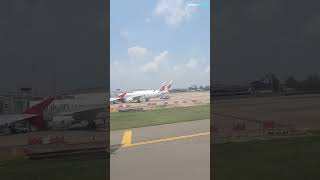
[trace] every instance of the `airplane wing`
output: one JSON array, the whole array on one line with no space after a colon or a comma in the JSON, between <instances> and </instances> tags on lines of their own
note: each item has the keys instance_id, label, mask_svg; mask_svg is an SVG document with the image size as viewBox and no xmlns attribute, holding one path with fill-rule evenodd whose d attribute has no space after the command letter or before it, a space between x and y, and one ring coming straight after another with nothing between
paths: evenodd
<instances>
[{"instance_id":1,"label":"airplane wing","mask_svg":"<svg viewBox=\"0 0 320 180\"><path fill-rule=\"evenodd\" d=\"M75 119L80 120L90 120L102 118L105 118L107 114L107 108L103 107L100 107L98 108L85 109L78 111L74 111L62 112L58 114L55 115L58 116L71 116Z\"/></svg>"},{"instance_id":2,"label":"airplane wing","mask_svg":"<svg viewBox=\"0 0 320 180\"><path fill-rule=\"evenodd\" d=\"M140 100L146 96L142 95L137 95L135 96L131 96L128 98L126 99L129 101L131 101Z\"/></svg>"},{"instance_id":3,"label":"airplane wing","mask_svg":"<svg viewBox=\"0 0 320 180\"><path fill-rule=\"evenodd\" d=\"M138 96L134 96L132 97L134 101L135 100L139 100L143 97L145 96L139 95Z\"/></svg>"},{"instance_id":4,"label":"airplane wing","mask_svg":"<svg viewBox=\"0 0 320 180\"><path fill-rule=\"evenodd\" d=\"M110 102L112 102L122 99L117 97L115 98L110 98Z\"/></svg>"},{"instance_id":5,"label":"airplane wing","mask_svg":"<svg viewBox=\"0 0 320 180\"><path fill-rule=\"evenodd\" d=\"M33 114L14 114L10 115L0 115L0 126L2 126L17 122L23 120L33 117L37 116L39 115Z\"/></svg>"},{"instance_id":6,"label":"airplane wing","mask_svg":"<svg viewBox=\"0 0 320 180\"><path fill-rule=\"evenodd\" d=\"M97 125L97 126L101 126L102 124L104 127L108 117L108 112L106 107L97 107L99 108L90 109L86 109L78 111L63 112L58 114L56 114L55 113L53 122L54 126L62 126L60 125L59 124L62 119L62 125L63 125L65 121L66 123L70 122L71 124L64 126L71 129L75 129L87 127L89 126L93 127ZM84 123L86 120L88 124Z\"/></svg>"}]
</instances>

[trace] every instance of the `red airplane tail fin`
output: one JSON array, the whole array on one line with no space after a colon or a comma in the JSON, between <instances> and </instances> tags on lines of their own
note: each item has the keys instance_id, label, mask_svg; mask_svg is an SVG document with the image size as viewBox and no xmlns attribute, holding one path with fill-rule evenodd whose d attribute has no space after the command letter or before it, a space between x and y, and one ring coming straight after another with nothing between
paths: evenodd
<instances>
[{"instance_id":1,"label":"red airplane tail fin","mask_svg":"<svg viewBox=\"0 0 320 180\"><path fill-rule=\"evenodd\" d=\"M51 104L54 99L55 98L49 98L31 107L24 112L24 113L29 114L35 114L39 116L33 117L32 117L29 119L30 123L38 129L40 130L45 128L45 123L43 113L47 107Z\"/></svg>"},{"instance_id":2,"label":"red airplane tail fin","mask_svg":"<svg viewBox=\"0 0 320 180\"><path fill-rule=\"evenodd\" d=\"M165 87L164 93L165 91L165 93L169 93L170 89L171 90L173 83L171 80L170 83L168 83Z\"/></svg>"},{"instance_id":3,"label":"red airplane tail fin","mask_svg":"<svg viewBox=\"0 0 320 180\"><path fill-rule=\"evenodd\" d=\"M125 92L120 94L119 93L118 98L123 99L124 97L127 93Z\"/></svg>"},{"instance_id":4,"label":"red airplane tail fin","mask_svg":"<svg viewBox=\"0 0 320 180\"><path fill-rule=\"evenodd\" d=\"M127 93L128 92L123 92L125 93L122 93L117 96L118 100L118 101L123 103L124 102L124 98Z\"/></svg>"},{"instance_id":5,"label":"red airplane tail fin","mask_svg":"<svg viewBox=\"0 0 320 180\"><path fill-rule=\"evenodd\" d=\"M167 82L165 82L159 89L160 92L163 92L165 89Z\"/></svg>"},{"instance_id":6,"label":"red airplane tail fin","mask_svg":"<svg viewBox=\"0 0 320 180\"><path fill-rule=\"evenodd\" d=\"M43 101L35 105L34 105L25 111L24 113L31 114L42 115L44 110L49 106L54 99L55 98L48 98Z\"/></svg>"}]
</instances>

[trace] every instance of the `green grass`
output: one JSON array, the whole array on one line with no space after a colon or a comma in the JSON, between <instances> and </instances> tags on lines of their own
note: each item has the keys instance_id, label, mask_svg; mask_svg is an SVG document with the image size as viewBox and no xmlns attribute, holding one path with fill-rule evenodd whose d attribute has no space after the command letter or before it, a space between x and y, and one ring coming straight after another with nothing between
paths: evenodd
<instances>
[{"instance_id":1,"label":"green grass","mask_svg":"<svg viewBox=\"0 0 320 180\"><path fill-rule=\"evenodd\" d=\"M111 125L110 124L111 130L115 130L131 128L148 126L164 124L195 120L206 119L210 117L210 105L200 105L198 106L187 107L165 108L160 109L141 112L118 112L110 113Z\"/></svg>"},{"instance_id":2,"label":"green grass","mask_svg":"<svg viewBox=\"0 0 320 180\"><path fill-rule=\"evenodd\" d=\"M65 159L43 160L26 160L4 161L6 162L0 161L0 179L3 180L69 180L73 179L80 180L86 180L90 179L99 180L103 180L107 179L107 169L109 169L109 165L106 163L108 162L106 158L92 158L90 159L83 160L77 159Z\"/></svg>"},{"instance_id":3,"label":"green grass","mask_svg":"<svg viewBox=\"0 0 320 180\"><path fill-rule=\"evenodd\" d=\"M303 180L319 179L320 175L320 135L309 137L299 137L283 139L254 142L231 143L225 144L214 144L212 149L213 153L213 160L212 164L213 170L213 178L217 180L277 180Z\"/></svg>"}]
</instances>

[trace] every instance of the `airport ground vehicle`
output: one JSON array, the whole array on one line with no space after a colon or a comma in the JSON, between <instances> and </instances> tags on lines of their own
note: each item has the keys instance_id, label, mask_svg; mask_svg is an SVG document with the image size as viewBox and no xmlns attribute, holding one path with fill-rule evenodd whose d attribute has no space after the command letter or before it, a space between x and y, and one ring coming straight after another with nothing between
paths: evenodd
<instances>
[{"instance_id":1,"label":"airport ground vehicle","mask_svg":"<svg viewBox=\"0 0 320 180\"><path fill-rule=\"evenodd\" d=\"M166 94L162 94L160 97L160 99L170 99L170 96Z\"/></svg>"}]
</instances>

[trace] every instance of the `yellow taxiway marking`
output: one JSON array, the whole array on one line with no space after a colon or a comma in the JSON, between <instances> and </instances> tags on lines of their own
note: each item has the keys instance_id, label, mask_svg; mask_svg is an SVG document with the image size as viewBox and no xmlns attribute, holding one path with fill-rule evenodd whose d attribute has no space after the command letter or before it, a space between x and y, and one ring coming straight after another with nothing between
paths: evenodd
<instances>
[{"instance_id":1,"label":"yellow taxiway marking","mask_svg":"<svg viewBox=\"0 0 320 180\"><path fill-rule=\"evenodd\" d=\"M131 129L130 131L125 131L124 134L122 142L122 147L130 147L144 145L148 144L152 144L156 143L165 142L177 140L190 138L200 136L208 135L211 133L209 132L200 133L194 134L181 136L166 138L154 140L138 142L139 143L131 143L132 133Z\"/></svg>"},{"instance_id":2,"label":"yellow taxiway marking","mask_svg":"<svg viewBox=\"0 0 320 180\"><path fill-rule=\"evenodd\" d=\"M126 130L124 133L122 141L121 145L122 143L122 147L126 147L130 145L131 145L132 135L132 130Z\"/></svg>"}]
</instances>

